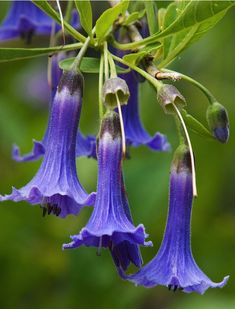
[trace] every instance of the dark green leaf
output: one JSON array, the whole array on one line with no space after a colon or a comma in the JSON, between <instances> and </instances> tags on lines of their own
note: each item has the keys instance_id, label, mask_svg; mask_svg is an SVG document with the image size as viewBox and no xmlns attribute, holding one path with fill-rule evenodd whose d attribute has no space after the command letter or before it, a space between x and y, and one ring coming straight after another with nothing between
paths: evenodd
<instances>
[{"instance_id":1,"label":"dark green leaf","mask_svg":"<svg viewBox=\"0 0 235 309\"><path fill-rule=\"evenodd\" d=\"M113 23L117 19L120 14L123 15L125 15L124 14L128 8L129 2L128 0L123 0L123 1L119 3L113 7L106 10L98 19L96 23L96 35L98 39L99 43L100 42L111 32Z\"/></svg>"},{"instance_id":2,"label":"dark green leaf","mask_svg":"<svg viewBox=\"0 0 235 309\"><path fill-rule=\"evenodd\" d=\"M92 11L91 4L89 0L82 1L78 0L75 0L75 4L78 11L79 11L80 21L81 25L86 32L87 32L90 37L92 37Z\"/></svg>"},{"instance_id":3,"label":"dark green leaf","mask_svg":"<svg viewBox=\"0 0 235 309\"><path fill-rule=\"evenodd\" d=\"M205 137L214 139L214 138L207 128L196 119L192 116L189 114L188 114L186 110L182 110L181 114L187 127L191 129L193 132Z\"/></svg>"},{"instance_id":4,"label":"dark green leaf","mask_svg":"<svg viewBox=\"0 0 235 309\"><path fill-rule=\"evenodd\" d=\"M62 47L60 46L49 48L0 48L0 63L2 62L6 62L30 58L37 57L62 51L70 50L74 50L80 48L82 44L75 43L77 44L73 44L67 45Z\"/></svg>"},{"instance_id":5,"label":"dark green leaf","mask_svg":"<svg viewBox=\"0 0 235 309\"><path fill-rule=\"evenodd\" d=\"M99 73L100 69L100 59L98 58L87 57L83 57L82 60L80 68L81 71L85 73ZM59 65L61 69L65 70L69 70L74 61L75 58L67 58L67 59L60 61ZM124 73L130 70L126 70L118 66L116 66L117 72L120 73Z\"/></svg>"},{"instance_id":6,"label":"dark green leaf","mask_svg":"<svg viewBox=\"0 0 235 309\"><path fill-rule=\"evenodd\" d=\"M149 29L150 35L157 33L158 29L157 20L156 7L154 1L150 0L149 1L145 1L145 5L147 18Z\"/></svg>"}]
</instances>

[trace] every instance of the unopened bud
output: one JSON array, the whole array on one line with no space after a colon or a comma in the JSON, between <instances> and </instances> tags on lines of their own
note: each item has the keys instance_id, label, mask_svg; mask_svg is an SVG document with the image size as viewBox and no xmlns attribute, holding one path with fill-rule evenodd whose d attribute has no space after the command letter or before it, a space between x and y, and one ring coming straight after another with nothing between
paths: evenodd
<instances>
[{"instance_id":1,"label":"unopened bud","mask_svg":"<svg viewBox=\"0 0 235 309\"><path fill-rule=\"evenodd\" d=\"M104 104L108 107L114 108L118 106L117 97L121 105L126 104L127 104L130 94L128 86L126 82L122 79L118 77L114 77L116 78L111 78L105 81L102 91L102 97Z\"/></svg>"},{"instance_id":2,"label":"unopened bud","mask_svg":"<svg viewBox=\"0 0 235 309\"><path fill-rule=\"evenodd\" d=\"M186 100L178 90L177 88L172 85L168 84L163 84L159 91L158 90L157 98L165 113L170 114L174 114L175 112L174 105L179 109L181 109L186 106Z\"/></svg>"},{"instance_id":3,"label":"unopened bud","mask_svg":"<svg viewBox=\"0 0 235 309\"><path fill-rule=\"evenodd\" d=\"M222 143L226 143L228 141L229 135L229 124L228 115L226 110L223 105L217 102L215 102L207 108L207 119L209 127L214 137Z\"/></svg>"}]
</instances>

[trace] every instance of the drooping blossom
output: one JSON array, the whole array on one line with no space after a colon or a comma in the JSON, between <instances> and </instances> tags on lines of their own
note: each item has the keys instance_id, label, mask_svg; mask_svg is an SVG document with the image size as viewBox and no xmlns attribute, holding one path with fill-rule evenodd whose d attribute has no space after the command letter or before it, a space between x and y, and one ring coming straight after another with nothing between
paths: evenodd
<instances>
[{"instance_id":1,"label":"drooping blossom","mask_svg":"<svg viewBox=\"0 0 235 309\"><path fill-rule=\"evenodd\" d=\"M32 204L40 204L44 210L44 214L47 212L64 217L70 214L78 214L81 208L87 205L94 205L95 193L88 194L81 185L77 177L75 156L76 152L76 141L78 125L82 104L83 79L82 75L71 71L65 71L62 76L61 80L53 101L47 132L47 145L42 163L38 171L32 180L25 186L18 190L14 188L11 194L1 197L1 201L8 200L12 200L16 202L23 200L27 201Z\"/></svg>"},{"instance_id":2,"label":"drooping blossom","mask_svg":"<svg viewBox=\"0 0 235 309\"><path fill-rule=\"evenodd\" d=\"M167 140L166 136L158 132L152 137L144 128L141 122L139 110L139 82L136 76L135 72L132 71L126 74L122 74L121 77L125 80L128 85L130 93L130 97L127 105L123 106L122 107L123 118L126 138L128 144L135 147L142 145L144 145L155 151L170 151L170 145Z\"/></svg>"},{"instance_id":3,"label":"drooping blossom","mask_svg":"<svg viewBox=\"0 0 235 309\"><path fill-rule=\"evenodd\" d=\"M157 255L148 263L136 273L131 275L126 275L121 269L119 270L122 277L136 284L149 288L159 285L163 285L174 291L180 289L187 293L194 292L202 294L210 287L214 288L218 287L222 288L228 280L228 276L223 279L220 283L214 283L207 277L197 265L192 255L190 236L190 226L192 207L193 196L192 189L192 183L191 162L189 152L187 146L180 146L177 151L172 165L170 179L170 186L169 209L167 222L163 240Z\"/></svg>"},{"instance_id":4,"label":"drooping blossom","mask_svg":"<svg viewBox=\"0 0 235 309\"><path fill-rule=\"evenodd\" d=\"M51 18L41 10L30 0L25 1L13 0L10 7L7 15L0 26L0 41L10 40L18 38L25 39L26 43L30 43L32 36L37 35L45 35L49 36L54 28L56 33L58 31L61 29L61 26L57 24L53 25L53 19ZM71 17L71 23L73 27L78 28L79 24L80 24L79 20L78 15L74 10Z\"/></svg>"},{"instance_id":5,"label":"drooping blossom","mask_svg":"<svg viewBox=\"0 0 235 309\"><path fill-rule=\"evenodd\" d=\"M81 247L82 245L100 248L102 247L110 249L116 265L126 269L131 261L133 263L139 267L142 262L139 250L137 245L142 245L149 246L152 242L145 242L146 235L142 223L136 227L133 225L127 200L124 189L124 185L122 175L122 147L120 123L119 117L116 112L110 111L103 119L99 136L97 157L98 159L98 173L97 196L93 212L86 226L82 229L78 235L71 236L72 242L63 246L64 249Z\"/></svg>"},{"instance_id":6,"label":"drooping blossom","mask_svg":"<svg viewBox=\"0 0 235 309\"><path fill-rule=\"evenodd\" d=\"M14 144L12 150L12 157L15 161L20 162L34 161L40 159L45 153L48 137L48 131L47 129L41 142L33 139L33 146L32 151L26 154L21 155L20 150L18 146ZM79 128L78 130L76 142L76 156L79 157L85 156L88 157L96 158L96 140L95 136L90 135L85 137L81 132ZM54 97L56 93L60 78L61 78L62 72L59 66L59 62L64 59L67 55L63 52L52 57L51 68L51 80L50 84L51 98L51 104L49 114L51 111Z\"/></svg>"}]
</instances>

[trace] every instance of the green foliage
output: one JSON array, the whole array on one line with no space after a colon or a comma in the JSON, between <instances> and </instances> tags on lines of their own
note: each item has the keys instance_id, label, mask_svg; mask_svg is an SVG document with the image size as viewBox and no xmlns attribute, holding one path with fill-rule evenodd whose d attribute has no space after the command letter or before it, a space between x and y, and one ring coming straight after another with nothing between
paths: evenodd
<instances>
[{"instance_id":1,"label":"green foliage","mask_svg":"<svg viewBox=\"0 0 235 309\"><path fill-rule=\"evenodd\" d=\"M86 32L87 32L90 37L92 37L92 10L90 1L88 0L83 1L75 0L75 4L78 11L79 12L80 20L81 25Z\"/></svg>"},{"instance_id":2,"label":"green foliage","mask_svg":"<svg viewBox=\"0 0 235 309\"><path fill-rule=\"evenodd\" d=\"M129 2L128 0L122 0L121 2L113 7L108 9L100 16L96 22L96 35L99 43L103 41L111 31L112 29L113 24L120 14L124 16L124 14L128 8Z\"/></svg>"},{"instance_id":3,"label":"green foliage","mask_svg":"<svg viewBox=\"0 0 235 309\"><path fill-rule=\"evenodd\" d=\"M82 60L80 68L81 71L85 73L99 73L100 69L100 59L98 58L87 57L83 57ZM67 58L61 61L60 61L59 65L61 69L65 70L69 70L71 67L75 59L74 57L70 58ZM117 73L124 73L130 70L126 70L118 66L116 66Z\"/></svg>"},{"instance_id":4,"label":"green foliage","mask_svg":"<svg viewBox=\"0 0 235 309\"><path fill-rule=\"evenodd\" d=\"M191 115L187 113L187 111L186 110L182 110L182 116L187 127L191 129L193 132L198 134L203 137L210 138L214 138L207 128Z\"/></svg>"},{"instance_id":5,"label":"green foliage","mask_svg":"<svg viewBox=\"0 0 235 309\"><path fill-rule=\"evenodd\" d=\"M44 0L45 1L32 0L34 3L36 5L43 11L53 19L59 24L61 24L61 21L60 16L51 6L48 2ZM83 42L85 41L85 37L78 32L68 23L64 20L64 26L67 31L71 36L80 41Z\"/></svg>"},{"instance_id":6,"label":"green foliage","mask_svg":"<svg viewBox=\"0 0 235 309\"><path fill-rule=\"evenodd\" d=\"M154 2L155 1L150 0L149 1L145 1L145 6L146 10L147 20L149 28L150 35L151 35L155 34L158 30L157 19L156 6Z\"/></svg>"},{"instance_id":7,"label":"green foliage","mask_svg":"<svg viewBox=\"0 0 235 309\"><path fill-rule=\"evenodd\" d=\"M177 56L185 49L213 27L225 14L229 7L235 4L233 1L193 1L189 3L184 1L180 2L175 2L170 4L167 8L164 20L164 27L160 37L168 36L163 40L164 60L160 63L159 67L167 66Z\"/></svg>"},{"instance_id":8,"label":"green foliage","mask_svg":"<svg viewBox=\"0 0 235 309\"><path fill-rule=\"evenodd\" d=\"M144 10L142 10L138 12L134 12L128 15L125 19L122 24L123 26L127 26L132 24L139 20L140 19L144 16L146 11Z\"/></svg>"},{"instance_id":9,"label":"green foliage","mask_svg":"<svg viewBox=\"0 0 235 309\"><path fill-rule=\"evenodd\" d=\"M78 43L75 44L72 44L63 46L63 47L59 46L47 48L0 48L0 63L3 62L7 62L11 61L20 60L47 55L58 52L65 51L73 50L82 46Z\"/></svg>"}]
</instances>

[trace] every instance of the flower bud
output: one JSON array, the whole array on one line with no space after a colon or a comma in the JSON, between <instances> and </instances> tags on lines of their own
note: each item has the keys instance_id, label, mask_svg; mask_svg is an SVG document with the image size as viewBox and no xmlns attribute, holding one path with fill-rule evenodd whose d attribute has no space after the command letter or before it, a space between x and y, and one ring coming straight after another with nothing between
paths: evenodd
<instances>
[{"instance_id":1,"label":"flower bud","mask_svg":"<svg viewBox=\"0 0 235 309\"><path fill-rule=\"evenodd\" d=\"M215 138L221 142L221 143L225 143L228 141L229 135L229 124L228 115L226 110L223 105L217 102L215 102L207 108L207 119L209 127L213 134Z\"/></svg>"},{"instance_id":2,"label":"flower bud","mask_svg":"<svg viewBox=\"0 0 235 309\"><path fill-rule=\"evenodd\" d=\"M103 86L102 93L103 91L102 96L104 104L108 107L114 108L117 107L117 96L121 105L126 104L127 104L130 94L128 86L124 79L117 77L114 78L107 79Z\"/></svg>"},{"instance_id":3,"label":"flower bud","mask_svg":"<svg viewBox=\"0 0 235 309\"><path fill-rule=\"evenodd\" d=\"M172 163L172 170L174 170L177 174L181 172L193 173L192 172L191 158L189 148L187 145L183 144L179 146L178 147L175 151Z\"/></svg>"},{"instance_id":4,"label":"flower bud","mask_svg":"<svg viewBox=\"0 0 235 309\"><path fill-rule=\"evenodd\" d=\"M183 108L186 104L186 100L178 90L177 88L172 85L168 84L163 84L159 91L158 90L157 98L165 113L170 114L174 114L175 112L175 108L174 110L173 104L175 104L178 109L179 109Z\"/></svg>"}]
</instances>

